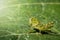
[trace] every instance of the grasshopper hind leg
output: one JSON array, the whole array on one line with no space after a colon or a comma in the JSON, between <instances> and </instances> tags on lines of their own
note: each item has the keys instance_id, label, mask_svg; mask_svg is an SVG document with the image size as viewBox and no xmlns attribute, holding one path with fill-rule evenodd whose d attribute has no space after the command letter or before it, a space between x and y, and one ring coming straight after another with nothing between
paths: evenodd
<instances>
[{"instance_id":1,"label":"grasshopper hind leg","mask_svg":"<svg viewBox=\"0 0 60 40\"><path fill-rule=\"evenodd\" d=\"M56 34L56 33L50 30L48 30L42 31L35 28L33 30L28 33L34 33L45 34Z\"/></svg>"}]
</instances>

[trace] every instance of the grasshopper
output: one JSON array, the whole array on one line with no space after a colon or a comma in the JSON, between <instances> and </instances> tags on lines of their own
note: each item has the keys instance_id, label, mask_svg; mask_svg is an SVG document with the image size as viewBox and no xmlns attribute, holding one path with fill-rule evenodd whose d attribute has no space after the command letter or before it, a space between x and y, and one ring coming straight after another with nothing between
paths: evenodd
<instances>
[{"instance_id":1,"label":"grasshopper","mask_svg":"<svg viewBox=\"0 0 60 40\"><path fill-rule=\"evenodd\" d=\"M51 28L52 28L54 23L53 22L49 22L47 24L43 24L37 18L33 17L29 19L29 25L30 25L31 29L34 29L32 31L29 32L40 32L40 33L48 33L51 32ZM34 30L34 31L33 31Z\"/></svg>"}]
</instances>

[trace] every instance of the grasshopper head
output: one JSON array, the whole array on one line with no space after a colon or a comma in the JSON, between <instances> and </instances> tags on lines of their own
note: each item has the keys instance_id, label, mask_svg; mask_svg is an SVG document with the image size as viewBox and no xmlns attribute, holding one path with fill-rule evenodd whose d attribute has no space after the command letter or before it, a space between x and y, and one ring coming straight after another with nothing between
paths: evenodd
<instances>
[{"instance_id":1,"label":"grasshopper head","mask_svg":"<svg viewBox=\"0 0 60 40\"><path fill-rule=\"evenodd\" d=\"M33 26L35 26L39 24L39 21L35 18L33 17L29 19L29 24Z\"/></svg>"}]
</instances>

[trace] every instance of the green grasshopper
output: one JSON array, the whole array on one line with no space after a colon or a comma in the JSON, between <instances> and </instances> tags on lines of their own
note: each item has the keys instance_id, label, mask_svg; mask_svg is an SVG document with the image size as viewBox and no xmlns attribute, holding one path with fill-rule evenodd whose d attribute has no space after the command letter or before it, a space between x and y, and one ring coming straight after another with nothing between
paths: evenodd
<instances>
[{"instance_id":1,"label":"green grasshopper","mask_svg":"<svg viewBox=\"0 0 60 40\"><path fill-rule=\"evenodd\" d=\"M46 24L42 24L37 18L33 17L29 19L29 24L32 30L33 28L33 30L29 32L38 32L43 33L47 33L51 32L51 28L52 28L54 23L52 22L50 22Z\"/></svg>"}]
</instances>

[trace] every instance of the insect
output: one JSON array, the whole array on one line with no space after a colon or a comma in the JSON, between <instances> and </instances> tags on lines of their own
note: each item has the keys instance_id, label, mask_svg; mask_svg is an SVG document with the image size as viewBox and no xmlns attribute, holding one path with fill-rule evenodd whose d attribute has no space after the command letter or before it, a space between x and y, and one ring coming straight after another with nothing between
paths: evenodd
<instances>
[{"instance_id":1,"label":"insect","mask_svg":"<svg viewBox=\"0 0 60 40\"><path fill-rule=\"evenodd\" d=\"M51 32L51 28L52 28L54 23L52 22L50 22L46 24L42 24L37 18L33 17L29 19L29 24L31 28L31 29L35 30L32 32L38 32L43 33L47 33Z\"/></svg>"}]
</instances>

